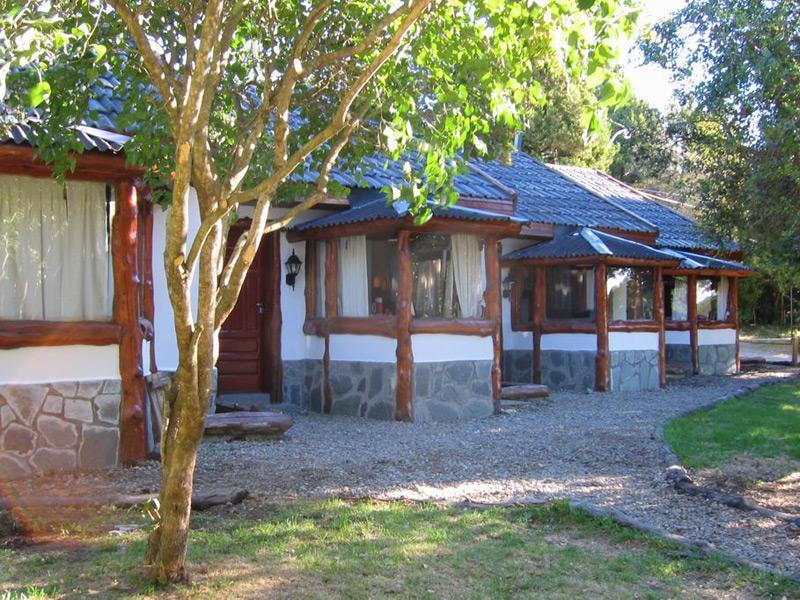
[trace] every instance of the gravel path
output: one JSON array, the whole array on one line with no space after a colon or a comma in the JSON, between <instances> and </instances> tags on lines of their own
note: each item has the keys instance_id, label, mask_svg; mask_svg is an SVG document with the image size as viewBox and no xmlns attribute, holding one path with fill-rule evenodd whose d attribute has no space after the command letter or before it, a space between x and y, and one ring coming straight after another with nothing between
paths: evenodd
<instances>
[{"instance_id":1,"label":"gravel path","mask_svg":"<svg viewBox=\"0 0 800 600\"><path fill-rule=\"evenodd\" d=\"M603 507L613 508L640 520L697 541L709 542L728 555L781 569L800 576L800 532L791 530L787 524L674 492L662 479L665 465L662 443L654 436L656 428L677 414L703 405L752 381L778 381L798 372L787 369L773 368L732 377L701 377L671 382L667 390L644 393L557 393L548 401L513 404L496 417L450 424L411 424L315 415L299 415L283 441L207 442L202 449L196 476L196 487L244 486L259 500L337 496L370 496L388 498L488 501L570 497ZM83 489L86 484L100 491L137 492L158 487L158 465L150 465L53 481L43 478L14 484L15 493L40 493L44 487Z\"/></svg>"}]
</instances>

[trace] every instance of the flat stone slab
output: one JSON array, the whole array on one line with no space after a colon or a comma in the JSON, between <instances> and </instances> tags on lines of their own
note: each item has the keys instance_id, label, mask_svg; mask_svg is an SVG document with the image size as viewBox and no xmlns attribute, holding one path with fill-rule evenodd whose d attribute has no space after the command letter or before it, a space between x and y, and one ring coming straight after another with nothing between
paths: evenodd
<instances>
[{"instance_id":1,"label":"flat stone slab","mask_svg":"<svg viewBox=\"0 0 800 600\"><path fill-rule=\"evenodd\" d=\"M548 397L550 393L549 389L546 385L532 384L526 384L522 385L516 385L503 387L501 393L501 398L508 400L523 400Z\"/></svg>"},{"instance_id":2,"label":"flat stone slab","mask_svg":"<svg viewBox=\"0 0 800 600\"><path fill-rule=\"evenodd\" d=\"M293 419L289 415L270 412L232 412L212 414L207 417L205 431L206 435L231 435L235 436L250 435L262 435L275 436L280 435L293 426Z\"/></svg>"}]
</instances>

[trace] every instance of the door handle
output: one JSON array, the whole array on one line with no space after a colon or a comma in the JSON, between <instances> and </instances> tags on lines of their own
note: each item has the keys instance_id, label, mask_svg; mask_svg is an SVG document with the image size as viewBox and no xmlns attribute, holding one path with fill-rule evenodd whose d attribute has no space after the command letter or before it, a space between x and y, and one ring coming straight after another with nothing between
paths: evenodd
<instances>
[{"instance_id":1,"label":"door handle","mask_svg":"<svg viewBox=\"0 0 800 600\"><path fill-rule=\"evenodd\" d=\"M263 315L264 313L264 304L260 302L256 304L257 313L260 315Z\"/></svg>"}]
</instances>

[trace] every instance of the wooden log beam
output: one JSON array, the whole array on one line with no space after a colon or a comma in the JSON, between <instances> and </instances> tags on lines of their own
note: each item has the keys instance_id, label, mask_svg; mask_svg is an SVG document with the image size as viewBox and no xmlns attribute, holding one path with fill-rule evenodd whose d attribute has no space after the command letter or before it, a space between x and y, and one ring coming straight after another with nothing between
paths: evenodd
<instances>
[{"instance_id":1,"label":"wooden log beam","mask_svg":"<svg viewBox=\"0 0 800 600\"><path fill-rule=\"evenodd\" d=\"M101 346L120 343L122 328L117 323L88 321L77 322L29 321L0 321L0 349L8 349L37 346L86 345Z\"/></svg>"},{"instance_id":2,"label":"wooden log beam","mask_svg":"<svg viewBox=\"0 0 800 600\"><path fill-rule=\"evenodd\" d=\"M492 333L493 353L493 359L491 375L493 397L495 412L499 411L502 388L501 384L502 378L502 335L501 320L502 316L501 293L500 259L499 240L490 237L486 238L484 251L486 276L486 288L485 292L486 314L493 325Z\"/></svg>"},{"instance_id":3,"label":"wooden log beam","mask_svg":"<svg viewBox=\"0 0 800 600\"><path fill-rule=\"evenodd\" d=\"M147 443L145 417L145 383L142 371L142 359L141 355L142 335L139 321L140 315L138 262L137 219L138 201L136 188L130 180L124 180L118 183L116 190L116 210L112 225L112 259L114 282L113 319L121 328L119 359L122 392L120 457L122 463L131 464L147 459Z\"/></svg>"},{"instance_id":4,"label":"wooden log beam","mask_svg":"<svg viewBox=\"0 0 800 600\"><path fill-rule=\"evenodd\" d=\"M124 180L130 180L143 174L146 169L127 166L124 154L116 154L89 151L79 154L72 152L71 156L75 161L75 169L66 175L67 179L97 181L118 182ZM25 175L36 177L52 177L52 168L37 156L33 148L8 142L0 144L0 173Z\"/></svg>"},{"instance_id":5,"label":"wooden log beam","mask_svg":"<svg viewBox=\"0 0 800 600\"><path fill-rule=\"evenodd\" d=\"M666 374L666 355L665 332L665 303L664 294L663 271L662 267L656 267L656 275L654 301L655 316L658 328L659 376L659 384L661 388L666 387L667 381Z\"/></svg>"},{"instance_id":6,"label":"wooden log beam","mask_svg":"<svg viewBox=\"0 0 800 600\"><path fill-rule=\"evenodd\" d=\"M499 320L494 318L478 319L479 318L451 319L427 318L429 319L412 319L410 327L412 334L438 334L471 335L483 337L493 336Z\"/></svg>"},{"instance_id":7,"label":"wooden log beam","mask_svg":"<svg viewBox=\"0 0 800 600\"><path fill-rule=\"evenodd\" d=\"M408 230L399 231L397 248L398 258L397 328L397 339L396 358L397 380L395 418L402 421L411 421L413 417L413 399L412 395L413 373L413 357L411 339L412 302L411 298L413 281L411 259L410 234Z\"/></svg>"},{"instance_id":8,"label":"wooden log beam","mask_svg":"<svg viewBox=\"0 0 800 600\"><path fill-rule=\"evenodd\" d=\"M688 277L688 292L687 296L691 354L691 361L692 371L694 375L699 374L700 370L699 359L698 336L697 301L697 276L691 273Z\"/></svg>"},{"instance_id":9,"label":"wooden log beam","mask_svg":"<svg viewBox=\"0 0 800 600\"><path fill-rule=\"evenodd\" d=\"M608 333L607 294L606 290L607 284L607 265L599 262L594 268L595 284L595 299L597 351L596 356L596 376L595 389L601 392L610 391L610 359Z\"/></svg>"},{"instance_id":10,"label":"wooden log beam","mask_svg":"<svg viewBox=\"0 0 800 600\"><path fill-rule=\"evenodd\" d=\"M540 331L545 334L558 333L594 333L597 331L596 324L590 321L572 321L566 320L564 321L544 321L539 326Z\"/></svg>"}]
</instances>

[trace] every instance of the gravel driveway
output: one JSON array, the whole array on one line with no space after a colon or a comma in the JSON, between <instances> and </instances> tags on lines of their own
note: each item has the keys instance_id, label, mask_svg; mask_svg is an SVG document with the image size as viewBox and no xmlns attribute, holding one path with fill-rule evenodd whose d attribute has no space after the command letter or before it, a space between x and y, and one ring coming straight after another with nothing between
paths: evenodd
<instances>
[{"instance_id":1,"label":"gravel driveway","mask_svg":"<svg viewBox=\"0 0 800 600\"><path fill-rule=\"evenodd\" d=\"M505 407L501 416L449 424L411 424L315 415L299 415L283 441L205 442L198 463L196 485L202 488L222 485L247 487L257 499L265 500L345 495L391 498L490 501L530 498L572 498L617 510L668 531L710 543L730 555L800 574L800 534L783 523L673 492L663 480L664 458L661 442L654 438L655 428L681 412L700 406L748 382L783 379L798 371L774 368L732 377L701 377L671 382L667 390L643 393L556 393L548 400ZM151 464L63 481L32 480L15 486L65 486L91 485L100 490L136 492L158 486L158 465Z\"/></svg>"}]
</instances>

